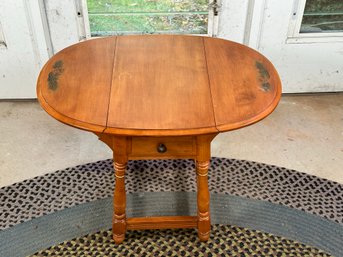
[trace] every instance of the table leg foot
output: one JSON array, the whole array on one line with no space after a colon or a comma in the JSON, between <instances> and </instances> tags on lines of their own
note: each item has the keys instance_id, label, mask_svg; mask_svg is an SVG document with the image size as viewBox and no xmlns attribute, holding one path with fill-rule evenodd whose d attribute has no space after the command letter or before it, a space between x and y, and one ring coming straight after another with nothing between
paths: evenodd
<instances>
[{"instance_id":1,"label":"table leg foot","mask_svg":"<svg viewBox=\"0 0 343 257\"><path fill-rule=\"evenodd\" d=\"M208 161L196 161L197 183L197 194L198 216L198 236L201 241L207 241L210 236L210 218L209 205L210 199L208 187L208 170L210 162Z\"/></svg>"},{"instance_id":2,"label":"table leg foot","mask_svg":"<svg viewBox=\"0 0 343 257\"><path fill-rule=\"evenodd\" d=\"M210 231L206 233L198 232L198 237L200 241L204 242L208 241L208 240L210 236Z\"/></svg>"},{"instance_id":3,"label":"table leg foot","mask_svg":"<svg viewBox=\"0 0 343 257\"><path fill-rule=\"evenodd\" d=\"M208 212L206 213L202 213L198 212L198 237L200 240L201 241L206 241L209 239L210 235L210 228L211 230L210 223L210 216Z\"/></svg>"},{"instance_id":4,"label":"table leg foot","mask_svg":"<svg viewBox=\"0 0 343 257\"><path fill-rule=\"evenodd\" d=\"M113 232L113 239L116 244L121 244L124 240L125 238L125 234L114 234Z\"/></svg>"}]
</instances>

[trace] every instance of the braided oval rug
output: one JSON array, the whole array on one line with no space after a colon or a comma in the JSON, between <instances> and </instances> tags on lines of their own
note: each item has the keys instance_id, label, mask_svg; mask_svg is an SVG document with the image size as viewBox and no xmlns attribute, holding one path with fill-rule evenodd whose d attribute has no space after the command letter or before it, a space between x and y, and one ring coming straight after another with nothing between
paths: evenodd
<instances>
[{"instance_id":1,"label":"braided oval rug","mask_svg":"<svg viewBox=\"0 0 343 257\"><path fill-rule=\"evenodd\" d=\"M123 244L116 246L111 238L112 197L114 184L112 160L105 160L65 169L8 186L0 189L0 256L189 256L343 256L343 186L337 183L296 171L270 165L241 160L218 158L212 158L209 174L209 186L211 194L211 209L212 227L210 240L206 243L202 243L197 240L196 230L192 229L129 231ZM127 209L127 216L195 215L196 211L196 189L194 163L190 160L130 161L126 175Z\"/></svg>"}]
</instances>

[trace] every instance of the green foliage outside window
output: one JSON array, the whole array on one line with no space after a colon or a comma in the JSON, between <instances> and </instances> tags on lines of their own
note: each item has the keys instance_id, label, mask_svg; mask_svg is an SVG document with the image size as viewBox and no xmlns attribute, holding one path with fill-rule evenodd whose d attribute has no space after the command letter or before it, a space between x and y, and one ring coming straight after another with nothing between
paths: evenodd
<instances>
[{"instance_id":1,"label":"green foliage outside window","mask_svg":"<svg viewBox=\"0 0 343 257\"><path fill-rule=\"evenodd\" d=\"M102 0L87 0L88 6L89 18L92 36L98 36L118 34L129 34L158 33L203 34L207 33L208 15L208 0L198 0L194 1L188 0Z\"/></svg>"}]
</instances>

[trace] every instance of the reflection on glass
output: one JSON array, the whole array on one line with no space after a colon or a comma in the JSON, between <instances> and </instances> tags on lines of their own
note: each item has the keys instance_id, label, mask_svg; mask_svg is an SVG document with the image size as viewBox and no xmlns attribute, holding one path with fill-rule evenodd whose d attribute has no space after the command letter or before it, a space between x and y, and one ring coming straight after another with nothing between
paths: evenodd
<instances>
[{"instance_id":1,"label":"reflection on glass","mask_svg":"<svg viewBox=\"0 0 343 257\"><path fill-rule=\"evenodd\" d=\"M300 30L300 33L306 33L339 32L343 32L343 0L307 0Z\"/></svg>"},{"instance_id":2,"label":"reflection on glass","mask_svg":"<svg viewBox=\"0 0 343 257\"><path fill-rule=\"evenodd\" d=\"M91 36L99 36L125 34L164 33L191 34L206 34L208 22L208 0L198 0L194 1L188 0L87 0L88 4L89 17L91 32Z\"/></svg>"}]
</instances>

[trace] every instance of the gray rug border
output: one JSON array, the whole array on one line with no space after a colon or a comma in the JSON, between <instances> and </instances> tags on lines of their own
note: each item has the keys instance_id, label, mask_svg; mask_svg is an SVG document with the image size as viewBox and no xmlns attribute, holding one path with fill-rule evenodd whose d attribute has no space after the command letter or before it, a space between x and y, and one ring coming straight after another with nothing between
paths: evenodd
<instances>
[{"instance_id":1,"label":"gray rug border","mask_svg":"<svg viewBox=\"0 0 343 257\"><path fill-rule=\"evenodd\" d=\"M337 223L315 215L281 205L259 200L224 194L211 194L211 210L212 224L228 224L251 229L258 230L301 242L308 245L316 247L334 256L343 256L343 226ZM0 231L0 256L26 256L48 247L70 239L110 228L112 215L112 197L106 198L78 205L21 223L13 227ZM192 192L147 192L143 193L133 193L127 195L127 216L175 215L194 215L196 208L196 193Z\"/></svg>"},{"instance_id":2,"label":"gray rug border","mask_svg":"<svg viewBox=\"0 0 343 257\"><path fill-rule=\"evenodd\" d=\"M224 158L212 157L211 161L218 166L211 165L210 169L209 186L212 193L223 193L276 203L317 215L338 223L343 224L343 185L336 182L321 178L301 172L271 165L250 161ZM0 208L4 208L4 212L0 212L0 231L31 219L80 204L112 196L114 183L113 168L111 158L101 161L93 162L72 167L19 182L7 187L0 188ZM239 184L231 183L230 187L215 187L219 177L215 172L222 164L228 168L227 172L235 174L235 178L226 174L231 181L242 180ZM136 173L141 164L146 169L144 162L150 161L133 161L128 167L130 172L127 177L127 193L135 193L133 181L131 175L131 190L130 187L130 173L139 179L140 175ZM163 187L154 192L195 192L196 188L192 186L181 189L174 185L172 188L168 188L168 181L163 181ZM269 181L268 175L272 175L271 180L277 180L267 187L261 178L256 180L256 175L264 177ZM55 180L62 179L62 185L67 187L65 191L56 189ZM194 178L191 182L187 176L181 181L188 185L194 183ZM167 160L167 168L173 170L174 164ZM80 184L80 179L74 177L80 175L83 180L85 175L88 179ZM88 176L94 176L95 183L87 184L90 180ZM148 187L135 192L151 192ZM252 174L252 184L245 179ZM256 169L261 170L266 174L258 175ZM151 163L147 165L155 169L155 164ZM161 182L156 181L151 185L155 186ZM75 187L70 187L68 178ZM44 180L51 184L45 187ZM145 181L143 185L150 185L149 181ZM100 172L102 177L105 181L100 181ZM9 189L14 196L8 195ZM158 163L159 168L165 164ZM101 188L102 182L107 186ZM164 190L165 182L168 189ZM43 194L42 198L37 193ZM190 172L186 168L185 173ZM274 173L280 173L280 177ZM73 189L81 187L77 191ZM194 167L191 169L193 175ZM67 181L63 176L67 176Z\"/></svg>"}]
</instances>

